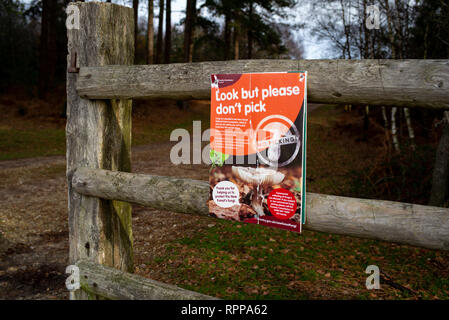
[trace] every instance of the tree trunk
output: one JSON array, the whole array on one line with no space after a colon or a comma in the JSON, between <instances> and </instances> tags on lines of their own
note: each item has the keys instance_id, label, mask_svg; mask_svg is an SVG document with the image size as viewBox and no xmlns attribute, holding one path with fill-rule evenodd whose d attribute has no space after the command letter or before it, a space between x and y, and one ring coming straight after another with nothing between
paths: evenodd
<instances>
[{"instance_id":1,"label":"tree trunk","mask_svg":"<svg viewBox=\"0 0 449 320\"><path fill-rule=\"evenodd\" d=\"M187 0L186 15L185 23L184 38L184 62L193 62L193 34L196 15L196 0Z\"/></svg>"},{"instance_id":2,"label":"tree trunk","mask_svg":"<svg viewBox=\"0 0 449 320\"><path fill-rule=\"evenodd\" d=\"M253 40L252 31L252 23L253 9L253 5L252 0L249 4L249 13L248 11L249 17L249 26L247 32L247 44L248 46L247 59L252 59Z\"/></svg>"},{"instance_id":3,"label":"tree trunk","mask_svg":"<svg viewBox=\"0 0 449 320\"><path fill-rule=\"evenodd\" d=\"M432 184L431 194L430 198L429 205L436 206L444 206L448 204L449 200L449 112L445 110L444 114L444 118L442 123L443 127L443 132L439 142L437 150L433 175Z\"/></svg>"},{"instance_id":4,"label":"tree trunk","mask_svg":"<svg viewBox=\"0 0 449 320\"><path fill-rule=\"evenodd\" d=\"M371 33L366 26L365 21L362 21L362 26L364 34L364 58L369 58L373 59L374 57L374 46L371 51L370 49L371 37ZM363 0L363 13L364 11L363 17L366 17L367 9L367 0Z\"/></svg>"},{"instance_id":5,"label":"tree trunk","mask_svg":"<svg viewBox=\"0 0 449 320\"><path fill-rule=\"evenodd\" d=\"M225 17L224 37L225 49L225 60L230 60L231 58L231 19L229 14L226 14Z\"/></svg>"},{"instance_id":6,"label":"tree trunk","mask_svg":"<svg viewBox=\"0 0 449 320\"><path fill-rule=\"evenodd\" d=\"M410 112L408 108L404 108L404 114L408 131L410 142L410 146L412 150L415 150L416 148L414 130L411 121L411 119Z\"/></svg>"},{"instance_id":7,"label":"tree trunk","mask_svg":"<svg viewBox=\"0 0 449 320\"><path fill-rule=\"evenodd\" d=\"M164 14L164 0L159 0L159 8L158 29L157 41L156 56L156 63L159 64L162 62L162 58L163 38L163 24L164 18L163 20Z\"/></svg>"},{"instance_id":8,"label":"tree trunk","mask_svg":"<svg viewBox=\"0 0 449 320\"><path fill-rule=\"evenodd\" d=\"M166 21L165 40L164 61L166 64L170 63L171 43L171 0L167 0L166 3Z\"/></svg>"},{"instance_id":9,"label":"tree trunk","mask_svg":"<svg viewBox=\"0 0 449 320\"><path fill-rule=\"evenodd\" d=\"M396 59L395 40L394 41L393 28L394 30L393 23L391 13L389 6L388 0L384 0L384 5L386 10L387 16L388 36L392 52L392 58L395 59Z\"/></svg>"},{"instance_id":10,"label":"tree trunk","mask_svg":"<svg viewBox=\"0 0 449 320\"><path fill-rule=\"evenodd\" d=\"M384 122L384 126L387 131L389 126L388 119L386 111L386 107L384 106L382 106L381 109Z\"/></svg>"},{"instance_id":11,"label":"tree trunk","mask_svg":"<svg viewBox=\"0 0 449 320\"><path fill-rule=\"evenodd\" d=\"M405 58L404 57L403 53L405 52L404 43L403 38L404 40L404 33L402 21L401 16L404 12L403 13L404 8L402 6L401 8L401 3L397 0L395 0L395 6L397 17L396 21L395 19L396 24L395 28L396 32L395 37L398 41L398 47L397 54L399 59Z\"/></svg>"},{"instance_id":12,"label":"tree trunk","mask_svg":"<svg viewBox=\"0 0 449 320\"><path fill-rule=\"evenodd\" d=\"M139 0L133 0L133 4L134 20L134 49L135 59L135 63L137 63L137 58L136 60L137 55L138 41L138 12Z\"/></svg>"},{"instance_id":13,"label":"tree trunk","mask_svg":"<svg viewBox=\"0 0 449 320\"><path fill-rule=\"evenodd\" d=\"M395 0L395 7L397 14L397 26L395 27L396 33L395 38L398 39L398 50L396 51L395 58L403 59L407 51L406 45L404 39L404 33L408 28L408 7L406 6L402 7L400 1ZM406 124L408 131L410 142L410 146L412 150L416 150L414 130L413 128L409 110L408 108L404 108L404 115L406 120ZM401 15L404 15L406 17L404 23L402 23ZM391 17L389 21L393 20ZM393 42L390 44L393 46Z\"/></svg>"},{"instance_id":14,"label":"tree trunk","mask_svg":"<svg viewBox=\"0 0 449 320\"><path fill-rule=\"evenodd\" d=\"M369 118L369 105L366 105L364 111L363 125L362 134L362 139L363 141L367 141L368 140L368 136L369 124L370 123Z\"/></svg>"},{"instance_id":15,"label":"tree trunk","mask_svg":"<svg viewBox=\"0 0 449 320\"><path fill-rule=\"evenodd\" d=\"M351 55L350 36L350 24L346 22L346 14L343 0L340 0L341 7L342 21L343 26L344 30L345 38L345 48L343 51L343 58L346 58L345 53L347 53L348 59L351 59Z\"/></svg>"},{"instance_id":16,"label":"tree trunk","mask_svg":"<svg viewBox=\"0 0 449 320\"><path fill-rule=\"evenodd\" d=\"M400 148L398 139L397 134L396 117L397 107L392 107L391 118L391 126L392 138L395 150L398 153L400 153Z\"/></svg>"},{"instance_id":17,"label":"tree trunk","mask_svg":"<svg viewBox=\"0 0 449 320\"><path fill-rule=\"evenodd\" d=\"M236 21L234 21L234 56L234 60L238 60L239 58L239 36L240 38L239 32L239 28Z\"/></svg>"},{"instance_id":18,"label":"tree trunk","mask_svg":"<svg viewBox=\"0 0 449 320\"><path fill-rule=\"evenodd\" d=\"M153 21L154 17L154 0L148 0L148 14L147 35L147 64L153 64L154 60L154 25Z\"/></svg>"},{"instance_id":19,"label":"tree trunk","mask_svg":"<svg viewBox=\"0 0 449 320\"><path fill-rule=\"evenodd\" d=\"M56 7L57 5L55 1L43 0L42 15L39 55L39 76L38 93L40 98L44 99L48 91L52 86L54 82L56 55Z\"/></svg>"},{"instance_id":20,"label":"tree trunk","mask_svg":"<svg viewBox=\"0 0 449 320\"><path fill-rule=\"evenodd\" d=\"M389 6L388 0L384 0L384 4L387 16L387 21L388 37L390 44L393 59L397 59L397 52L395 43L394 30L394 23L392 13ZM396 152L399 153L400 151L399 141L397 135L396 120L395 115L398 108L394 107L392 109L391 127L393 144Z\"/></svg>"}]
</instances>

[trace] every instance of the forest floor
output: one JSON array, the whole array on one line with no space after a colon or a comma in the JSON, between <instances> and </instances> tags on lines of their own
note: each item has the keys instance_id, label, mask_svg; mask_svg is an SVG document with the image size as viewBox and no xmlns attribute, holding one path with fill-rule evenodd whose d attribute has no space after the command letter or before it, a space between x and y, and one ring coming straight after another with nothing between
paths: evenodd
<instances>
[{"instance_id":1,"label":"forest floor","mask_svg":"<svg viewBox=\"0 0 449 320\"><path fill-rule=\"evenodd\" d=\"M133 227L135 254L135 272L147 277L222 298L243 299L449 299L449 253L378 241L307 231L300 235L285 231L203 217L191 216L133 206ZM0 299L66 299L68 295L65 286L65 268L68 264L67 196L65 176L64 141L64 121L57 114L44 118L38 116L38 112L31 107L8 115L0 120L0 160L0 189ZM376 164L374 155L382 153L385 147L383 129L371 125L368 142L361 139L362 116L335 106L323 106L309 113L308 134L308 191L338 195L355 196L362 194L360 179ZM187 110L161 104L150 109L136 108L133 118L133 172L177 176L207 180L209 168L205 165L172 165L169 156L173 143L169 141L169 133L176 127L191 129L192 120L202 120L203 130L209 127L208 103L196 103ZM379 291L365 289L366 266L376 264L384 274ZM46 144L54 141L54 148Z\"/></svg>"}]
</instances>

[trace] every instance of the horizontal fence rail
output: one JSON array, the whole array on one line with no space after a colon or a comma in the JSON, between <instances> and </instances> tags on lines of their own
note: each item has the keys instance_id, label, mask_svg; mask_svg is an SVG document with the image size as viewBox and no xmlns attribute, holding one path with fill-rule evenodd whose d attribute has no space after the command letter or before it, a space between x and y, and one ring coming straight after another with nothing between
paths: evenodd
<instances>
[{"instance_id":1,"label":"horizontal fence rail","mask_svg":"<svg viewBox=\"0 0 449 320\"><path fill-rule=\"evenodd\" d=\"M382 240L435 249L449 250L449 209L389 201L362 199L307 193L307 220L304 228L310 230L340 234L358 237ZM113 200L120 200L139 204L163 210L193 214L209 215L206 203L209 197L210 185L205 181L119 172L81 167L74 172L72 179L72 186L76 192L84 195Z\"/></svg>"},{"instance_id":2,"label":"horizontal fence rail","mask_svg":"<svg viewBox=\"0 0 449 320\"><path fill-rule=\"evenodd\" d=\"M148 99L166 98L182 100L210 98L210 73L240 73L308 70L308 101L315 103L336 103L343 104L417 107L439 109L449 109L449 60L366 60L247 60L206 62L185 64L181 63L162 65L141 65L127 66L113 65L97 67L80 67L76 89L82 98L95 99L135 98Z\"/></svg>"},{"instance_id":3,"label":"horizontal fence rail","mask_svg":"<svg viewBox=\"0 0 449 320\"><path fill-rule=\"evenodd\" d=\"M180 288L175 286L163 283L122 271L86 260L81 260L75 264L79 267L80 273L80 279L81 287L86 291L91 294L114 300L214 300L216 298Z\"/></svg>"}]
</instances>

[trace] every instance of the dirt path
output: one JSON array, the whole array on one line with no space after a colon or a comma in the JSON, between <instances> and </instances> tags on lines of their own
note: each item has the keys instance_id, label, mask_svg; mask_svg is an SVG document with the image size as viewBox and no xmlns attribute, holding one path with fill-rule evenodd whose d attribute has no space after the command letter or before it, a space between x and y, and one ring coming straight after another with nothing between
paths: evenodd
<instances>
[{"instance_id":1,"label":"dirt path","mask_svg":"<svg viewBox=\"0 0 449 320\"><path fill-rule=\"evenodd\" d=\"M63 283L66 277L64 271L68 263L68 251L67 202L64 157L51 157L0 162L0 299L60 299L68 297ZM133 222L136 250L135 254L137 267L140 261L147 261L169 241L197 230L198 224L203 218L180 219L179 214L158 211L136 206L133 211ZM208 166L171 165L169 154L173 143L158 143L133 148L133 172L179 176L197 179L208 179ZM203 223L206 227L209 219ZM151 235L147 234L151 229Z\"/></svg>"}]
</instances>

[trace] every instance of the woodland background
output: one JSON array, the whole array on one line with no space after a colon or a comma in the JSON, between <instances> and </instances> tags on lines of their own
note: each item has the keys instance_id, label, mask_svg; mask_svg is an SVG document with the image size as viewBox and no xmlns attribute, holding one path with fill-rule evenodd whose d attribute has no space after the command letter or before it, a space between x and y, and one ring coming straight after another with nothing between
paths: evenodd
<instances>
[{"instance_id":1,"label":"woodland background","mask_svg":"<svg viewBox=\"0 0 449 320\"><path fill-rule=\"evenodd\" d=\"M444 59L449 57L449 5L447 0L423 0L419 1L397 0L370 1L366 0L320 0L316 1L276 0L243 1L229 0L186 0L184 11L176 22L172 21L171 0L149 1L136 0L130 1L122 0L113 2L134 7L136 33L135 64L189 62L220 60L270 58L283 59L295 59L304 58L305 47L314 45L310 40L323 41L328 45L317 47L323 50L321 57L347 59L404 59L408 58L425 59ZM64 0L0 0L0 57L2 64L0 71L0 93L5 97L24 94L38 104L51 101L50 112L58 113L64 118L65 106L63 87L66 71L66 49L65 8L70 1ZM407 181L409 167L416 165L414 172L424 184L420 202L429 202L435 205L446 205L449 197L449 132L442 112L389 108L371 109L367 106L346 106L363 114L364 128L363 139L369 139L366 133L372 119L380 115L383 119L377 123L385 128L388 147L386 168L377 178L399 174ZM420 139L446 142L439 149L440 157L434 162L415 158L427 148L421 144ZM380 29L367 29L365 22L369 14L368 10L371 5L376 5L380 12ZM389 176L374 188L392 190ZM25 117L30 107L20 106L16 112ZM439 173L433 179L433 192L431 185L433 164ZM406 193L408 182L404 181L399 189ZM398 195L398 200L414 201L409 198ZM406 154L411 149L412 155ZM178 103L181 108L185 105Z\"/></svg>"}]
</instances>

